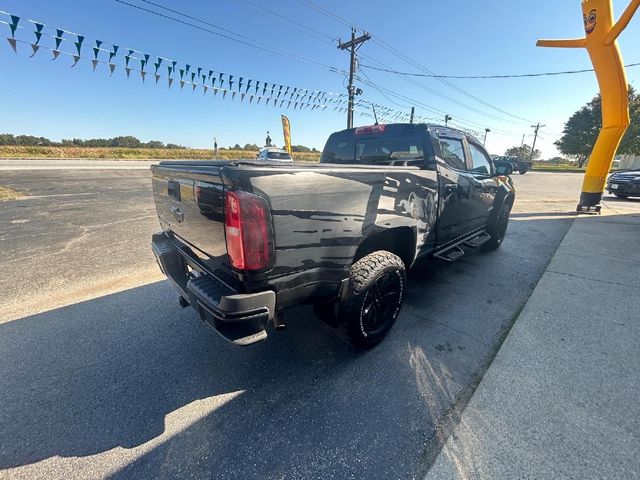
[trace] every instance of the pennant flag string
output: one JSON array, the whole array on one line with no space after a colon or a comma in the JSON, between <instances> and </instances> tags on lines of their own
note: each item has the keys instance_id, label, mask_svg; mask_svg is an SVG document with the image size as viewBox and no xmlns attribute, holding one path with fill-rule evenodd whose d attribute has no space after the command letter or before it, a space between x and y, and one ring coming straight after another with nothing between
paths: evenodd
<instances>
[{"instance_id":1,"label":"pennant flag string","mask_svg":"<svg viewBox=\"0 0 640 480\"><path fill-rule=\"evenodd\" d=\"M74 60L70 67L74 67L83 59L90 60L94 72L99 64L106 64L112 75L118 66L114 59L123 58L125 71L128 79L132 71L139 72L143 83L147 73L146 68L152 57L156 59L153 63L156 84L162 78L166 78L170 89L173 82L172 74L179 70L181 88L188 83L194 91L201 86L205 95L210 91L215 96L221 91L224 100L229 92L233 93L230 99L234 100L239 92L241 103L248 94L250 104L259 105L263 99L266 107L272 99L275 108L279 99L281 109L286 102L286 108L305 109L325 111L327 107L326 103L330 102L336 105L333 110L346 112L347 94L302 88L272 83L270 89L268 82L198 67L192 68L190 64L184 64L183 68L176 69L179 62L130 48L125 48L126 56L119 53L120 46L99 40L90 49L93 58L88 58L83 55L82 49L86 36L56 27L55 34L48 32L44 23L26 19L32 26L35 39L33 43L16 38L16 32L30 28L21 23L21 17L0 10L0 15L8 15L7 21L0 19L0 24L9 25L11 37L7 37L9 44L17 54L17 43L29 45L32 51L31 58L42 48L52 52L53 60L64 54ZM381 113L381 118L408 118L408 114L360 98L356 100L355 106L367 109L373 106ZM72 43L76 49L73 53L60 49L63 42ZM55 44L55 48L40 44L44 37L52 38ZM372 116L368 111L357 108L353 110L364 116ZM167 64L167 74L163 75L159 73L164 60ZM140 70L133 68L130 63L132 59L140 62ZM109 60L101 60L100 52L104 52L104 58ZM190 74L190 82L185 78L185 74ZM229 88L224 88L225 79ZM249 92L253 86L253 94ZM207 85L210 79L211 86Z\"/></svg>"}]
</instances>

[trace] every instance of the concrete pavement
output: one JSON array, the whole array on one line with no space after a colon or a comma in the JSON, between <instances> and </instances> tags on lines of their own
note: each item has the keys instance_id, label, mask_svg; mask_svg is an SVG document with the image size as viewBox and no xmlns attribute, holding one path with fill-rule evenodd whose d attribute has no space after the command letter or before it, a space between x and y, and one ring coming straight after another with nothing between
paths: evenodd
<instances>
[{"instance_id":1,"label":"concrete pavement","mask_svg":"<svg viewBox=\"0 0 640 480\"><path fill-rule=\"evenodd\" d=\"M3 202L0 211L0 270L0 462L0 478L77 478L422 478L451 429L450 412L462 409L570 225L570 210L580 183L579 175L531 174L513 177L519 192L507 238L498 252L467 255L451 266L435 262L412 274L402 313L388 339L375 349L364 353L353 350L328 327L315 320L309 306L289 311L287 329L250 348L240 349L224 342L189 309L180 309L175 292L161 276L149 249L150 234L158 229L152 201L148 171L42 170L2 172L0 183L28 195L20 200Z\"/></svg>"},{"instance_id":2,"label":"concrete pavement","mask_svg":"<svg viewBox=\"0 0 640 480\"><path fill-rule=\"evenodd\" d=\"M640 202L610 199L605 204L602 217L577 217L520 315L425 479L524 478L640 478L640 296L638 292L640 285Z\"/></svg>"}]
</instances>

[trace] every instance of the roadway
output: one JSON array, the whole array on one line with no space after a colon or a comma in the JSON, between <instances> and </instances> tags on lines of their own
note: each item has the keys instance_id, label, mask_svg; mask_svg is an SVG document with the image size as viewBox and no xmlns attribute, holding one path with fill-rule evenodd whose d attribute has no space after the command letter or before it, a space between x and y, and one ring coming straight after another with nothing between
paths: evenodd
<instances>
[{"instance_id":1,"label":"roadway","mask_svg":"<svg viewBox=\"0 0 640 480\"><path fill-rule=\"evenodd\" d=\"M63 169L4 170L0 185L27 193L24 199L3 202L0 211L1 286L0 296L0 474L16 478L257 478L419 478L427 471L569 227L582 175L534 172L513 178L519 191L507 237L499 252L467 255L455 264L428 263L411 275L408 294L394 331L379 347L364 353L353 350L330 328L313 319L311 308L297 308L289 313L285 332L272 332L266 341L244 350L224 342L189 309L179 308L176 294L160 274L149 249L150 236L157 228L147 170L82 168L82 163Z\"/></svg>"}]
</instances>

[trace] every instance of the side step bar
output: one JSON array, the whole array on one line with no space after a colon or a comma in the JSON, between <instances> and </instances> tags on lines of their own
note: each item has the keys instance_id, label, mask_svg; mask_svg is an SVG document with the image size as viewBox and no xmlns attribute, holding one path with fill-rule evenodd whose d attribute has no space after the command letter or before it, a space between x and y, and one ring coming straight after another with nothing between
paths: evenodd
<instances>
[{"instance_id":1,"label":"side step bar","mask_svg":"<svg viewBox=\"0 0 640 480\"><path fill-rule=\"evenodd\" d=\"M437 251L433 254L433 257L448 263L452 263L462 257L465 253L465 250L461 247L466 247L470 249L477 249L488 241L489 241L491 237L487 232L483 230L460 240L451 245L448 246L441 250Z\"/></svg>"}]
</instances>

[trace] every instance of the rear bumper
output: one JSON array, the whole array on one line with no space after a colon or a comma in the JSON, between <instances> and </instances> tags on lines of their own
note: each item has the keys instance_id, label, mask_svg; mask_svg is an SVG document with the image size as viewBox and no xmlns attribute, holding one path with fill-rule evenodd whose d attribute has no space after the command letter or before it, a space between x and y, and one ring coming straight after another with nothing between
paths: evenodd
<instances>
[{"instance_id":1,"label":"rear bumper","mask_svg":"<svg viewBox=\"0 0 640 480\"><path fill-rule=\"evenodd\" d=\"M152 250L163 272L178 291L182 299L195 309L204 321L210 325L225 339L237 345L248 345L267 338L266 328L268 323L275 316L276 294L270 290L254 293L240 293L221 280L202 269L198 262L163 233L155 233L152 238Z\"/></svg>"}]
</instances>

